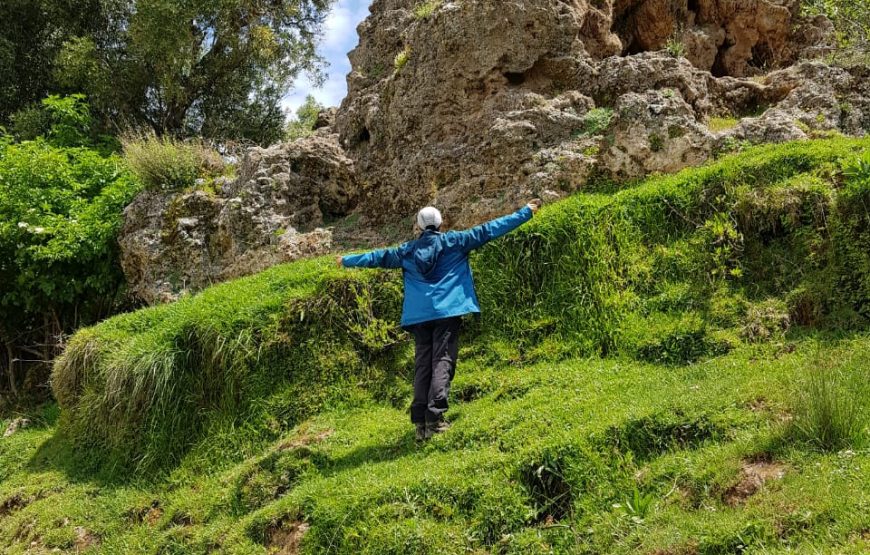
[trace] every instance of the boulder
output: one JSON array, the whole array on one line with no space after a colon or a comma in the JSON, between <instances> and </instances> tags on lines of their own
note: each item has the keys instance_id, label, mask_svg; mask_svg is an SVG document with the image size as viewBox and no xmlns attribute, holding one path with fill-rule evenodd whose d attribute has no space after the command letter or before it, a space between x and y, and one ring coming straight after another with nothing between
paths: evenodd
<instances>
[{"instance_id":1,"label":"boulder","mask_svg":"<svg viewBox=\"0 0 870 555\"><path fill-rule=\"evenodd\" d=\"M675 89L662 89L639 94L631 92L619 98L616 107L616 116L608 139L609 147L602 152L600 163L617 179L638 178L650 173L672 173L689 166L699 165L708 159L713 151L714 139L707 127L698 122L694 111Z\"/></svg>"},{"instance_id":2,"label":"boulder","mask_svg":"<svg viewBox=\"0 0 870 555\"><path fill-rule=\"evenodd\" d=\"M120 238L121 261L132 295L150 304L174 300L184 292L198 290L212 283L256 272L276 264L327 252L331 247L331 231L320 228L329 221L349 214L356 204L357 183L352 163L337 145L337 136L319 133L310 137L267 149L259 148L249 149L240 165L237 178L216 184L216 191L196 190L188 192L143 192L125 209L125 221Z\"/></svg>"}]
</instances>

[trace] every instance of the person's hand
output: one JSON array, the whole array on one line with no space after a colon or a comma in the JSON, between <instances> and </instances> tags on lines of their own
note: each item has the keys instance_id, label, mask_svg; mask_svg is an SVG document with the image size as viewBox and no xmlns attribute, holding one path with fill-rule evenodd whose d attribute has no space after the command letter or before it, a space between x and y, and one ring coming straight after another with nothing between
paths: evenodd
<instances>
[{"instance_id":1,"label":"person's hand","mask_svg":"<svg viewBox=\"0 0 870 555\"><path fill-rule=\"evenodd\" d=\"M342 268L343 266L343 257L340 255L336 257L336 261L337 267Z\"/></svg>"},{"instance_id":2,"label":"person's hand","mask_svg":"<svg viewBox=\"0 0 870 555\"><path fill-rule=\"evenodd\" d=\"M533 214L537 212L540 208L542 204L542 200L538 198L537 198L530 200L527 206L532 210Z\"/></svg>"}]
</instances>

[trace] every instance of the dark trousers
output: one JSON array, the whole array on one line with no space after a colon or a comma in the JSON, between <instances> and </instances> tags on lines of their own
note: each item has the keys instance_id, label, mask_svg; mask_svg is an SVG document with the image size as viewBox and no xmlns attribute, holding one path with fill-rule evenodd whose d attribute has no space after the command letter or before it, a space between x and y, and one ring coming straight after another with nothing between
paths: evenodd
<instances>
[{"instance_id":1,"label":"dark trousers","mask_svg":"<svg viewBox=\"0 0 870 555\"><path fill-rule=\"evenodd\" d=\"M459 344L459 337L461 318L455 317L416 324L411 330L415 338L415 365L414 396L411 408L411 419L413 423L438 422L447 410L450 385L455 373Z\"/></svg>"}]
</instances>

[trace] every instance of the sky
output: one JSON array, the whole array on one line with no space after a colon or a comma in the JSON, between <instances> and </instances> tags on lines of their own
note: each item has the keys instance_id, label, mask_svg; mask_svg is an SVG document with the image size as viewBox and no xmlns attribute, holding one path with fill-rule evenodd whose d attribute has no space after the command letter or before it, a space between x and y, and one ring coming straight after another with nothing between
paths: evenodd
<instances>
[{"instance_id":1,"label":"sky","mask_svg":"<svg viewBox=\"0 0 870 555\"><path fill-rule=\"evenodd\" d=\"M284 108L295 114L296 109L303 104L307 95L311 94L324 106L338 106L346 93L346 75L352 70L346 54L358 44L357 26L369 13L370 0L337 0L324 25L323 36L319 46L319 52L329 64L325 69L328 78L321 87L315 88L305 75L301 76L297 79L291 92L283 101Z\"/></svg>"}]
</instances>

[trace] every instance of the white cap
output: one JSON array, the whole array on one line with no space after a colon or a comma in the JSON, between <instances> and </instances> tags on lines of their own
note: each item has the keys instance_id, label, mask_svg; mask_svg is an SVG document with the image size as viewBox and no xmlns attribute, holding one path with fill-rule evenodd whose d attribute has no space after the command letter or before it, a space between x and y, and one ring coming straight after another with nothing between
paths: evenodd
<instances>
[{"instance_id":1,"label":"white cap","mask_svg":"<svg viewBox=\"0 0 870 555\"><path fill-rule=\"evenodd\" d=\"M430 226L440 227L442 223L442 217L440 212L434 207L428 206L419 211L416 218L417 224L421 230L424 230Z\"/></svg>"}]
</instances>

